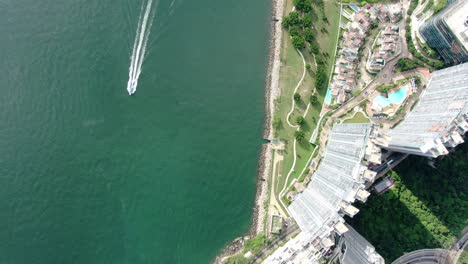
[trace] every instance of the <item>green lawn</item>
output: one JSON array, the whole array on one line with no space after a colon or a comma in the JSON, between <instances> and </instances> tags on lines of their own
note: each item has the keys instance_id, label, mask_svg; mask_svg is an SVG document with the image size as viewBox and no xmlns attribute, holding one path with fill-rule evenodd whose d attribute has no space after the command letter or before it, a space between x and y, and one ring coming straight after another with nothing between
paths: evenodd
<instances>
[{"instance_id":1,"label":"green lawn","mask_svg":"<svg viewBox=\"0 0 468 264\"><path fill-rule=\"evenodd\" d=\"M458 264L468 264L468 251L466 248L461 255L458 261Z\"/></svg>"},{"instance_id":2,"label":"green lawn","mask_svg":"<svg viewBox=\"0 0 468 264\"><path fill-rule=\"evenodd\" d=\"M281 96L277 100L275 104L275 116L279 117L281 121L281 125L275 132L276 137L286 142L286 147L284 152L285 156L282 166L281 176L278 180L278 188L275 188L275 194L279 194L285 183L286 177L293 163L293 145L295 129L288 126L286 119L287 114L291 109L293 90L302 76L303 68L302 59L293 46L288 32L284 30L282 37L280 81ZM306 140L297 144L297 158L295 171L290 177L289 182L301 175L298 174L302 171L314 148L308 141L312 134L316 126L326 92L326 89L315 91L314 77L315 67L313 57L306 48L302 52L306 60L306 64L310 64L312 67L311 71L307 72L304 80L298 90L298 92L301 96L301 102L297 103L295 108L290 117L290 123L295 124L296 117L304 115L310 96L313 92L318 97L320 104L311 106L305 118L306 122L301 129L304 131ZM317 56L323 56L327 68L326 72L328 75L333 66L335 61L334 57L339 27L339 6L335 0L325 0L325 12L329 22L327 24L317 17L313 23L313 26L321 53ZM285 10L285 16L291 11L293 5L291 0L287 0ZM319 11L318 7L314 5L317 15ZM326 29L327 33L321 33L322 28Z\"/></svg>"},{"instance_id":3,"label":"green lawn","mask_svg":"<svg viewBox=\"0 0 468 264\"><path fill-rule=\"evenodd\" d=\"M326 57L327 65L327 69L326 73L329 74L330 73L335 62L335 56L334 58L335 51L337 44L337 37L339 29L340 11L340 7L337 1L333 0L325 0L325 11L329 24L327 24L322 21L320 21L315 29L326 28L327 32L322 34L319 29L317 33L318 35L318 43L320 47L322 54L328 54L329 57Z\"/></svg>"},{"instance_id":4,"label":"green lawn","mask_svg":"<svg viewBox=\"0 0 468 264\"><path fill-rule=\"evenodd\" d=\"M369 123L369 119L360 112L359 112L355 114L353 118L349 119L343 121L343 123Z\"/></svg>"}]
</instances>

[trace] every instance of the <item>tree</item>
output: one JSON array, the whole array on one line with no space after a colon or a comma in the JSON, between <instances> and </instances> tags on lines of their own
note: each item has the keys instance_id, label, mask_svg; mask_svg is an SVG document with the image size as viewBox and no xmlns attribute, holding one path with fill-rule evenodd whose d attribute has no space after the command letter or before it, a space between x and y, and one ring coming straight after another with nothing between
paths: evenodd
<instances>
[{"instance_id":1,"label":"tree","mask_svg":"<svg viewBox=\"0 0 468 264\"><path fill-rule=\"evenodd\" d=\"M305 40L311 44L312 44L315 39L315 37L313 31L311 29L308 29L304 30L304 32ZM318 47L315 43L315 46L318 50ZM311 48L312 50L312 47ZM318 51L317 52L318 54Z\"/></svg>"},{"instance_id":2,"label":"tree","mask_svg":"<svg viewBox=\"0 0 468 264\"><path fill-rule=\"evenodd\" d=\"M301 100L301 97L299 93L295 93L294 95L294 99L297 103L298 102Z\"/></svg>"},{"instance_id":3,"label":"tree","mask_svg":"<svg viewBox=\"0 0 468 264\"><path fill-rule=\"evenodd\" d=\"M305 124L305 118L302 116L298 116L296 119L296 121L297 125L301 126Z\"/></svg>"},{"instance_id":4,"label":"tree","mask_svg":"<svg viewBox=\"0 0 468 264\"><path fill-rule=\"evenodd\" d=\"M325 79L327 78L325 73L323 69L323 67L318 67L315 76L315 87L320 90L324 88L326 85L327 80Z\"/></svg>"},{"instance_id":5,"label":"tree","mask_svg":"<svg viewBox=\"0 0 468 264\"><path fill-rule=\"evenodd\" d=\"M296 8L298 10L306 13L312 10L311 2L308 0L294 0L294 5Z\"/></svg>"},{"instance_id":6,"label":"tree","mask_svg":"<svg viewBox=\"0 0 468 264\"><path fill-rule=\"evenodd\" d=\"M297 26L293 26L295 27L291 27L289 31L289 33L293 38L297 36L297 37L301 37L300 36L299 30Z\"/></svg>"},{"instance_id":7,"label":"tree","mask_svg":"<svg viewBox=\"0 0 468 264\"><path fill-rule=\"evenodd\" d=\"M319 53L319 47L318 45L314 43L314 44L311 45L311 52L316 55L320 54Z\"/></svg>"},{"instance_id":8,"label":"tree","mask_svg":"<svg viewBox=\"0 0 468 264\"><path fill-rule=\"evenodd\" d=\"M444 67L445 66L444 62L440 61L435 61L433 66L438 69L440 69Z\"/></svg>"},{"instance_id":9,"label":"tree","mask_svg":"<svg viewBox=\"0 0 468 264\"><path fill-rule=\"evenodd\" d=\"M303 17L302 20L302 26L306 28L311 26L312 24L312 20L311 16L307 15Z\"/></svg>"},{"instance_id":10,"label":"tree","mask_svg":"<svg viewBox=\"0 0 468 264\"><path fill-rule=\"evenodd\" d=\"M401 71L405 71L417 68L418 66L416 62L408 58L401 58L400 60L399 58L397 65L397 69Z\"/></svg>"},{"instance_id":11,"label":"tree","mask_svg":"<svg viewBox=\"0 0 468 264\"><path fill-rule=\"evenodd\" d=\"M447 3L448 3L447 0L442 0L438 1L437 5L435 5L433 9L434 11L434 15L436 14L446 7Z\"/></svg>"},{"instance_id":12,"label":"tree","mask_svg":"<svg viewBox=\"0 0 468 264\"><path fill-rule=\"evenodd\" d=\"M291 27L293 25L300 25L301 21L300 17L298 12L294 11L292 11L291 13L290 11L289 17L288 15L290 22Z\"/></svg>"},{"instance_id":13,"label":"tree","mask_svg":"<svg viewBox=\"0 0 468 264\"><path fill-rule=\"evenodd\" d=\"M305 46L305 41L303 37L301 36L293 36L292 39L293 46L297 49L303 49Z\"/></svg>"},{"instance_id":14,"label":"tree","mask_svg":"<svg viewBox=\"0 0 468 264\"><path fill-rule=\"evenodd\" d=\"M290 24L291 24L291 20L289 16L285 16L282 21L281 23L284 28L289 28Z\"/></svg>"},{"instance_id":15,"label":"tree","mask_svg":"<svg viewBox=\"0 0 468 264\"><path fill-rule=\"evenodd\" d=\"M309 99L310 99L310 103L313 105L317 104L319 102L317 96L313 95L311 95Z\"/></svg>"},{"instance_id":16,"label":"tree","mask_svg":"<svg viewBox=\"0 0 468 264\"><path fill-rule=\"evenodd\" d=\"M295 132L295 139L300 142L302 142L305 138L305 133L303 131L299 130L298 130L296 131Z\"/></svg>"},{"instance_id":17,"label":"tree","mask_svg":"<svg viewBox=\"0 0 468 264\"><path fill-rule=\"evenodd\" d=\"M306 69L309 70L311 69L311 65L310 64L306 64Z\"/></svg>"},{"instance_id":18,"label":"tree","mask_svg":"<svg viewBox=\"0 0 468 264\"><path fill-rule=\"evenodd\" d=\"M302 20L301 20L298 12L294 11L292 11L287 16L283 18L282 25L283 27L288 28L292 26L299 25L300 25Z\"/></svg>"}]
</instances>

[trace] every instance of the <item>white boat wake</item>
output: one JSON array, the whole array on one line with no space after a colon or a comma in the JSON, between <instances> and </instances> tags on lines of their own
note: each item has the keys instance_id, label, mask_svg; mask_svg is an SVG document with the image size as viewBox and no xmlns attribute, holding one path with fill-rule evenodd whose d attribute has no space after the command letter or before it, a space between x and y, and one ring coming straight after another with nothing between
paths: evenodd
<instances>
[{"instance_id":1,"label":"white boat wake","mask_svg":"<svg viewBox=\"0 0 468 264\"><path fill-rule=\"evenodd\" d=\"M143 3L139 18L138 25L130 61L129 74L129 78L127 86L127 90L130 96L136 92L139 77L141 72L142 66L145 56L146 48L154 17L156 8L154 7L153 0L144 0ZM146 8L143 8L145 3L146 1Z\"/></svg>"}]
</instances>

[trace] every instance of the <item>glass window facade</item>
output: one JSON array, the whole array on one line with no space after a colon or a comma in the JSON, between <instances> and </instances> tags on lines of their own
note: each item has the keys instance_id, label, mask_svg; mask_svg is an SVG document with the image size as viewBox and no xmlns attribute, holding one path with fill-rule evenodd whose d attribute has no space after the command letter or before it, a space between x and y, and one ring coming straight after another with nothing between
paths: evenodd
<instances>
[{"instance_id":1,"label":"glass window facade","mask_svg":"<svg viewBox=\"0 0 468 264\"><path fill-rule=\"evenodd\" d=\"M420 33L430 47L437 50L446 63L451 64L456 64L468 62L468 52L454 33L452 28L447 23L447 18L452 15L453 11L462 8L468 8L468 2L462 1L456 1L422 25L420 29Z\"/></svg>"}]
</instances>

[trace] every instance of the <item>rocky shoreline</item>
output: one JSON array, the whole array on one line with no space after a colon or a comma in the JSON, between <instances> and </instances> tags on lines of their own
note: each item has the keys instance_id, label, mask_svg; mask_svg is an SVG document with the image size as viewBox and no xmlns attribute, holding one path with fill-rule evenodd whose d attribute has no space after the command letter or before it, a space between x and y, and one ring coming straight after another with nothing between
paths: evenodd
<instances>
[{"instance_id":1,"label":"rocky shoreline","mask_svg":"<svg viewBox=\"0 0 468 264\"><path fill-rule=\"evenodd\" d=\"M281 42L281 21L283 14L284 0L272 0L272 14L271 35L269 51L269 59L266 79L265 84L265 118L263 139L273 140L273 132L272 125L274 109L274 101L280 95L279 82L280 56ZM245 240L255 236L264 230L265 226L265 204L268 194L268 183L272 159L272 149L270 144L263 144L261 150L257 172L257 187L255 203L253 211L253 218L251 227L249 231L249 235L245 237L239 237L230 242L216 258L214 261L215 264L222 263L229 257L242 251Z\"/></svg>"}]
</instances>

